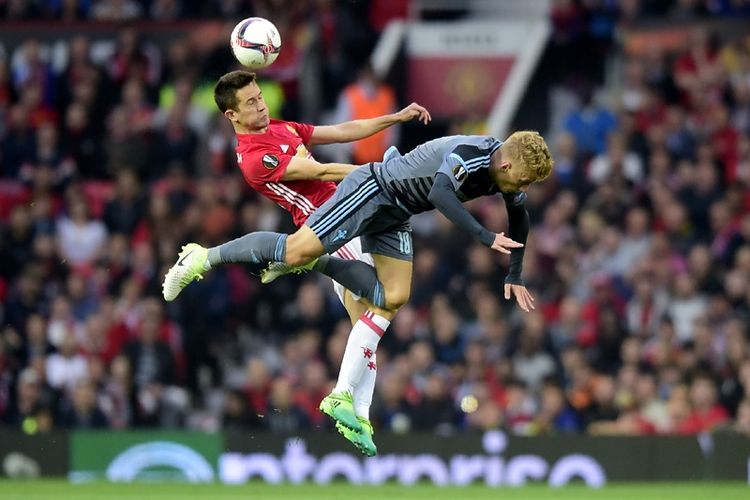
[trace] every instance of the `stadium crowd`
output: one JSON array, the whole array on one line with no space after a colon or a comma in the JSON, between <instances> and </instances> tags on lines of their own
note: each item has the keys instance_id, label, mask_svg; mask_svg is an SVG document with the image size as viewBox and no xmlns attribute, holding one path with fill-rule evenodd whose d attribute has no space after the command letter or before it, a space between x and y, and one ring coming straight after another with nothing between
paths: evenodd
<instances>
[{"instance_id":1,"label":"stadium crowd","mask_svg":"<svg viewBox=\"0 0 750 500\"><path fill-rule=\"evenodd\" d=\"M503 428L525 436L558 433L623 434L689 434L729 428L750 435L750 38L723 40L696 28L684 50L625 55L621 85L606 89L611 105L595 97L602 75L568 72L559 81L581 96L579 104L548 137L556 162L554 178L532 189L528 201L532 222L523 275L536 296L536 310L527 315L501 297L506 261L433 213L414 217L415 253L412 299L399 313L380 344L376 396L371 415L377 429L440 431ZM94 59L87 35L72 37L62 64L53 64L42 43L32 39L0 59L0 422L33 433L58 428L192 427L293 432L330 426L316 407L332 386L349 332L349 321L325 279L314 275L284 278L264 287L244 266L220 268L168 305L160 297L160 284L180 245L192 240L214 245L250 231L290 229L289 218L250 190L235 167L231 128L202 94L212 83L199 77L228 70L210 57L198 61L177 42L166 46L147 41L132 26L120 29L114 51ZM613 42L617 28L649 12L638 2L554 1L552 52L564 62L586 50L589 62L619 49ZM89 2L0 1L0 11L7 19L54 18L130 19L145 16L164 21L193 15L190 1L127 1ZM313 10L325 22L320 45L300 40L299 54L348 46L350 33L335 28L350 21L333 2L285 2ZM651 2L679 20L748 11L747 2ZM488 227L499 231L507 227L502 200L475 201L470 208ZM298 120L301 108L292 79L278 88L277 113ZM377 16L405 15L409 2L398 2L401 12L378 13L375 0L355 18L373 34L382 28ZM332 105L352 72L324 57ZM220 10L248 2L200 2L216 16L237 15ZM304 31L308 16L286 22L282 36Z\"/></svg>"}]
</instances>

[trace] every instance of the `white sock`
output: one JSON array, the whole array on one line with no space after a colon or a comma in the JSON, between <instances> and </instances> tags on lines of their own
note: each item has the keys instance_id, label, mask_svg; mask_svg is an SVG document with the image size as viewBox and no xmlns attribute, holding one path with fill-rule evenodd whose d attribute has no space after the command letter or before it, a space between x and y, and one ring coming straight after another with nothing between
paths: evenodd
<instances>
[{"instance_id":1,"label":"white sock","mask_svg":"<svg viewBox=\"0 0 750 500\"><path fill-rule=\"evenodd\" d=\"M377 315L367 310L354 325L349 336L343 357L338 380L333 392L341 392L348 391L353 394L355 390L359 385L368 366L374 365L374 358L378 342L391 322L385 318Z\"/></svg>"},{"instance_id":2,"label":"white sock","mask_svg":"<svg viewBox=\"0 0 750 500\"><path fill-rule=\"evenodd\" d=\"M362 375L359 384L355 389L353 394L355 413L358 417L362 417L368 420L374 392L377 373L377 356L375 352L371 359L371 363L368 363L367 368Z\"/></svg>"}]
</instances>

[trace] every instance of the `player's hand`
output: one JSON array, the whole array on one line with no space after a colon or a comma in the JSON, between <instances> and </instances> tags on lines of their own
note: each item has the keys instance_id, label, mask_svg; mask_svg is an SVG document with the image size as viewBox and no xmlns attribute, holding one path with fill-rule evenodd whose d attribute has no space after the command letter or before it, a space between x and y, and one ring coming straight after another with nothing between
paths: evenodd
<instances>
[{"instance_id":1,"label":"player's hand","mask_svg":"<svg viewBox=\"0 0 750 500\"><path fill-rule=\"evenodd\" d=\"M500 252L506 254L510 254L512 248L520 248L524 246L523 244L515 241L510 238L506 237L503 232L496 234L495 240L491 246L492 249Z\"/></svg>"},{"instance_id":2,"label":"player's hand","mask_svg":"<svg viewBox=\"0 0 750 500\"><path fill-rule=\"evenodd\" d=\"M397 121L402 123L417 119L426 125L431 121L431 116L427 109L420 105L414 102L396 113Z\"/></svg>"},{"instance_id":3,"label":"player's hand","mask_svg":"<svg viewBox=\"0 0 750 500\"><path fill-rule=\"evenodd\" d=\"M512 295L515 297L520 307L523 311L528 312L535 309L533 297L524 285L506 283L504 286L504 295L506 300L510 300Z\"/></svg>"}]
</instances>

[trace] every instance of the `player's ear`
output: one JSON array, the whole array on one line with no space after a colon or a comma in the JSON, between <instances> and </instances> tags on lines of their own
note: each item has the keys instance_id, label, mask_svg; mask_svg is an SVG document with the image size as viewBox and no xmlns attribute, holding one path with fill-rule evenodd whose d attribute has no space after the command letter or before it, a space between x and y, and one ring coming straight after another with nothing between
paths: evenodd
<instances>
[{"instance_id":1,"label":"player's ear","mask_svg":"<svg viewBox=\"0 0 750 500\"><path fill-rule=\"evenodd\" d=\"M225 117L227 117L232 122L235 115L235 111L232 109L228 109L223 113Z\"/></svg>"},{"instance_id":2,"label":"player's ear","mask_svg":"<svg viewBox=\"0 0 750 500\"><path fill-rule=\"evenodd\" d=\"M507 171L511 169L512 165L510 161L508 160L503 160L500 164L500 169L503 171Z\"/></svg>"}]
</instances>

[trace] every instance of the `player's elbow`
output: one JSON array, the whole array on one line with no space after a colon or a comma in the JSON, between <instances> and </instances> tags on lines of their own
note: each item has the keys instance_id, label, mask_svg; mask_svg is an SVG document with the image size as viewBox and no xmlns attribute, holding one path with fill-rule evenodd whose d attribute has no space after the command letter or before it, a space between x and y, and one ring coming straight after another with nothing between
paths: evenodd
<instances>
[{"instance_id":1,"label":"player's elbow","mask_svg":"<svg viewBox=\"0 0 750 500\"><path fill-rule=\"evenodd\" d=\"M325 181L340 182L357 167L355 166L349 166L342 164L337 164L327 164L323 165L324 170L322 174L320 179Z\"/></svg>"},{"instance_id":2,"label":"player's elbow","mask_svg":"<svg viewBox=\"0 0 750 500\"><path fill-rule=\"evenodd\" d=\"M343 175L335 169L333 164L320 164L317 171L318 175L317 180L328 181L338 182L343 179Z\"/></svg>"},{"instance_id":3,"label":"player's elbow","mask_svg":"<svg viewBox=\"0 0 750 500\"><path fill-rule=\"evenodd\" d=\"M327 164L317 164L313 171L314 179L317 180L326 181L330 180L331 174L331 170Z\"/></svg>"}]
</instances>

